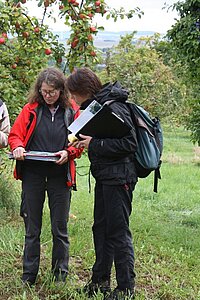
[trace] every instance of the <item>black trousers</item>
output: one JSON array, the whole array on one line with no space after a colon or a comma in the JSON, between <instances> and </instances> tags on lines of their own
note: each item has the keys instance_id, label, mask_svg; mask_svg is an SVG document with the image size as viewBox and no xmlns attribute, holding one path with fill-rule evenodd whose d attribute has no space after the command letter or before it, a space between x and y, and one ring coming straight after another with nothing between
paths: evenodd
<instances>
[{"instance_id":1,"label":"black trousers","mask_svg":"<svg viewBox=\"0 0 200 300\"><path fill-rule=\"evenodd\" d=\"M129 218L132 208L132 193L136 184L120 186L112 186L106 185L96 182L95 189L94 219L93 230L93 234L96 258L93 268L92 282L99 283L106 280L110 281L111 269L114 260L116 274L117 286L120 289L132 289L134 286L135 271L134 273L134 253L131 233L129 227Z\"/></svg>"},{"instance_id":2,"label":"black trousers","mask_svg":"<svg viewBox=\"0 0 200 300\"><path fill-rule=\"evenodd\" d=\"M40 260L40 237L42 225L42 217L46 191L47 191L49 208L50 210L51 228L53 240L52 257L52 272L57 277L61 275L64 279L68 272L69 250L69 244L67 226L70 204L71 193L66 184L66 175L64 175L63 170L57 168L58 166L52 167L52 163L42 164L42 165L28 163L23 169L22 192L21 215L23 217L25 226L25 242L23 260L23 273L22 280L29 280L30 282L34 282L38 273Z\"/></svg>"}]
</instances>

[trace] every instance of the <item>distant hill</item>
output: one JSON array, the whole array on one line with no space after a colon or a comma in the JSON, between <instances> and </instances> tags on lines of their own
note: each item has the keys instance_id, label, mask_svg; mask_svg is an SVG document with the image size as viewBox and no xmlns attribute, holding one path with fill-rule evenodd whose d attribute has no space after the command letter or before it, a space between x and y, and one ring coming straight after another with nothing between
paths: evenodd
<instances>
[{"instance_id":1,"label":"distant hill","mask_svg":"<svg viewBox=\"0 0 200 300\"><path fill-rule=\"evenodd\" d=\"M94 45L98 48L110 48L113 46L117 45L119 41L121 36L132 33L132 31L121 31L117 32L107 31L99 31L97 35L94 40ZM70 32L68 31L54 31L54 35L55 34L59 36L59 41L65 45L66 45L66 41L69 37L70 36ZM154 35L156 33L153 31L137 31L135 37L137 38Z\"/></svg>"}]
</instances>

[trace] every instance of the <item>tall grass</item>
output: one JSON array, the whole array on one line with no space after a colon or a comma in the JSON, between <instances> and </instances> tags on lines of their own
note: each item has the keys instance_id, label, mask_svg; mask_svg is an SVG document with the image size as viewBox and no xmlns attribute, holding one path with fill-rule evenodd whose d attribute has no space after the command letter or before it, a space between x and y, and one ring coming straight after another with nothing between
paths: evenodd
<instances>
[{"instance_id":1,"label":"tall grass","mask_svg":"<svg viewBox=\"0 0 200 300\"><path fill-rule=\"evenodd\" d=\"M132 214L130 220L130 224L133 235L137 278L136 287L136 299L189 300L200 300L200 260L199 256L200 242L200 207L199 196L200 192L199 177L200 156L199 149L190 142L189 133L181 128L164 127L164 145L163 162L161 170L162 178L159 185L157 194L153 193L153 174L145 179L140 179L134 193ZM42 250L40 271L36 286L30 289L24 289L20 283L21 269L21 259L23 247L24 231L22 220L17 216L11 218L10 215L0 221L0 299L19 300L29 299L34 300L43 299L47 300L60 299L87 299L76 292L76 288L84 285L90 278L92 265L94 261L94 251L91 228L93 221L93 192L88 193L88 176L78 176L78 191L73 193L69 223L70 247L70 272L66 286L57 286L51 279L50 273L51 261L51 237L48 208L46 205L43 221L43 227L41 239ZM77 161L79 173L87 173L89 163L84 157ZM112 286L116 285L113 269ZM94 299L102 299L100 294ZM95 183L92 179L92 188Z\"/></svg>"},{"instance_id":2,"label":"tall grass","mask_svg":"<svg viewBox=\"0 0 200 300\"><path fill-rule=\"evenodd\" d=\"M7 154L5 149L1 149L0 158L0 204L1 216L3 212L4 211L2 210L11 212L10 213L15 212L19 204L17 200L18 200L20 192L18 186L20 185L15 181L13 179L13 161L9 161L7 157Z\"/></svg>"}]
</instances>

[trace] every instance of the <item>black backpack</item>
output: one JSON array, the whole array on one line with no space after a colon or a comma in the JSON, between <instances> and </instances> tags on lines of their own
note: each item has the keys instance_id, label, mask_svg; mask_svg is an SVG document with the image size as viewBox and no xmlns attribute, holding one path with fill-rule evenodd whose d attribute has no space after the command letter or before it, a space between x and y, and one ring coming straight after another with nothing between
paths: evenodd
<instances>
[{"instance_id":1,"label":"black backpack","mask_svg":"<svg viewBox=\"0 0 200 300\"><path fill-rule=\"evenodd\" d=\"M136 129L137 139L138 143L138 147L136 153L135 153L137 174L139 178L144 178L148 176L154 170L154 192L157 192L158 179L161 179L160 169L162 161L161 162L161 157L163 149L163 135L161 126L160 121L157 117L151 118L148 112L143 108L135 104L130 102L126 102L131 112L132 119Z\"/></svg>"}]
</instances>

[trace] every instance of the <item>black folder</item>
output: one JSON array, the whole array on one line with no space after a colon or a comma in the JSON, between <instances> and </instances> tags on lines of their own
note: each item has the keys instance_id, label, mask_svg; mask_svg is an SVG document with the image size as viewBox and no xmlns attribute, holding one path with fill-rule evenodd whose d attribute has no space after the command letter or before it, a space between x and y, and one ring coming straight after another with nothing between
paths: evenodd
<instances>
[{"instance_id":1,"label":"black folder","mask_svg":"<svg viewBox=\"0 0 200 300\"><path fill-rule=\"evenodd\" d=\"M107 105L100 105L95 99L81 114L68 128L77 138L80 138L79 135L80 134L86 135L99 138L120 138L126 135L130 131L130 127L124 120L111 110L111 108Z\"/></svg>"}]
</instances>

